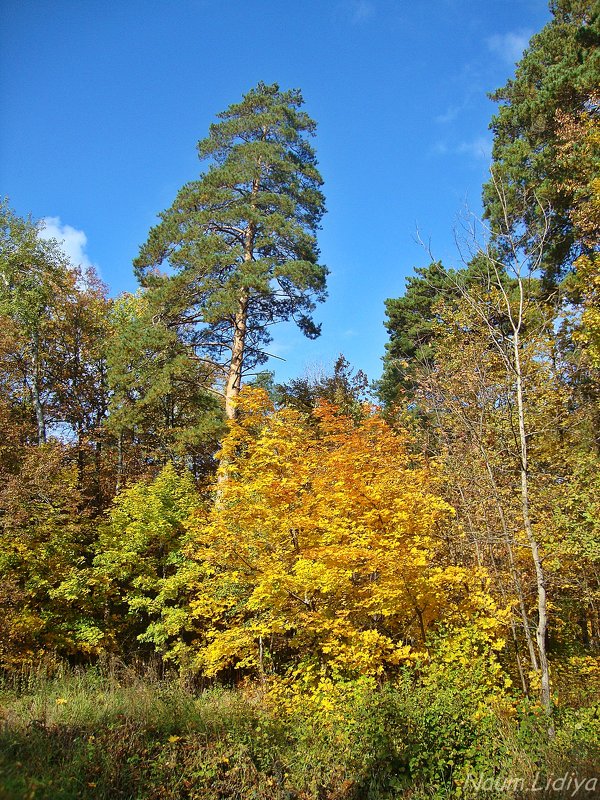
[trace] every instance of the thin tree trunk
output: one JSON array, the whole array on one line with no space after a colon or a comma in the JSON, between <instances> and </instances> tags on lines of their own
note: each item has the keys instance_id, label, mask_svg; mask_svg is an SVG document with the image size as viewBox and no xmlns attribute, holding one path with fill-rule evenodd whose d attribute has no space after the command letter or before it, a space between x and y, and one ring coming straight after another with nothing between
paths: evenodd
<instances>
[{"instance_id":1,"label":"thin tree trunk","mask_svg":"<svg viewBox=\"0 0 600 800\"><path fill-rule=\"evenodd\" d=\"M77 483L79 491L83 493L84 487L85 457L83 439L83 433L80 425L78 425L77 438Z\"/></svg>"},{"instance_id":2,"label":"thin tree trunk","mask_svg":"<svg viewBox=\"0 0 600 800\"><path fill-rule=\"evenodd\" d=\"M483 563L478 540L475 526L468 510L468 504L462 487L459 482L457 485L464 507L470 536L474 544L475 548L478 567L482 567ZM515 622L511 613L510 624L517 666L524 694L528 699L529 695L526 678L521 659L519 649L519 645ZM499 588L504 603L506 604L507 598L500 572L497 567L492 549L490 546L490 556L492 565L494 569L496 582ZM535 658L534 650L533 654Z\"/></svg>"},{"instance_id":3,"label":"thin tree trunk","mask_svg":"<svg viewBox=\"0 0 600 800\"><path fill-rule=\"evenodd\" d=\"M521 463L520 469L521 485L521 500L523 523L530 548L535 569L537 589L538 621L536 637L541 677L541 703L549 717L552 711L550 688L549 669L546 646L547 622L547 604L546 581L539 546L533 530L529 507L528 452L526 431L522 379L522 371L520 357L520 346L519 327L515 326L513 340L514 364L515 368ZM550 725L550 735L553 735L553 726Z\"/></svg>"},{"instance_id":4,"label":"thin tree trunk","mask_svg":"<svg viewBox=\"0 0 600 800\"><path fill-rule=\"evenodd\" d=\"M42 405L40 393L40 364L39 341L39 334L36 330L33 335L33 377L31 391L34 407L37 425L37 431L38 445L46 444L46 429L43 405Z\"/></svg>"},{"instance_id":5,"label":"thin tree trunk","mask_svg":"<svg viewBox=\"0 0 600 800\"><path fill-rule=\"evenodd\" d=\"M120 429L117 440L117 470L115 491L117 495L122 487L123 483L124 471L123 448L123 431Z\"/></svg>"},{"instance_id":6,"label":"thin tree trunk","mask_svg":"<svg viewBox=\"0 0 600 800\"><path fill-rule=\"evenodd\" d=\"M101 474L102 460L102 441L96 441L94 445L94 485L95 503L97 512L100 513L103 507L102 484Z\"/></svg>"},{"instance_id":7,"label":"thin tree trunk","mask_svg":"<svg viewBox=\"0 0 600 800\"><path fill-rule=\"evenodd\" d=\"M512 352L504 350L504 342L508 339L503 335L499 336L485 309L464 288L456 284L462 296L487 327L493 342L505 364L508 376L514 380L517 402L518 426L518 440L520 452L520 487L522 523L529 545L536 577L538 622L536 632L536 641L541 679L540 696L541 703L549 718L548 732L550 737L554 736L549 671L546 644L548 616L546 581L540 547L534 532L530 511L528 451L523 384L520 335L523 329L525 301L525 291L522 267L524 263L522 251L524 242L513 238L513 230L506 203L506 196L492 171L492 178L504 216L504 229L500 231L501 237L506 239L511 251L513 262L513 273L516 279L519 296L517 314L514 310L514 305L503 284L501 273L506 270L506 261L500 262L488 248L482 250L493 271L489 278L495 277L496 287L503 299L503 303L512 331ZM525 253L530 278L540 267L549 229L548 217L540 203L544 216L545 228L534 248Z\"/></svg>"},{"instance_id":8,"label":"thin tree trunk","mask_svg":"<svg viewBox=\"0 0 600 800\"><path fill-rule=\"evenodd\" d=\"M480 445L480 450L485 463L501 525L507 551L511 576L516 590L518 599L524 633L529 652L532 667L536 671L539 669L537 656L532 638L523 591L520 579L516 568L509 530L501 500L499 489L496 482L491 465L484 448Z\"/></svg>"},{"instance_id":9,"label":"thin tree trunk","mask_svg":"<svg viewBox=\"0 0 600 800\"><path fill-rule=\"evenodd\" d=\"M511 611L510 624L517 667L519 674L524 695L529 699L529 691L527 682L520 655L518 635L514 618ZM495 575L497 584L504 603L506 604L508 600L500 571L497 566L493 552L490 548L490 556L491 562Z\"/></svg>"}]
</instances>

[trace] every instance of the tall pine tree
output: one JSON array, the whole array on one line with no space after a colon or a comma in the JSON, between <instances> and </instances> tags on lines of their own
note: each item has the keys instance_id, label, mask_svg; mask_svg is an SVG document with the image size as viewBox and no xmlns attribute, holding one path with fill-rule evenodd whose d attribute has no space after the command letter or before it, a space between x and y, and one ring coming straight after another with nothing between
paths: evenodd
<instances>
[{"instance_id":1,"label":"tall pine tree","mask_svg":"<svg viewBox=\"0 0 600 800\"><path fill-rule=\"evenodd\" d=\"M491 96L501 106L491 125L494 135L492 179L484 186L483 196L485 212L495 233L505 228L505 213L513 233L525 232L529 246L543 235L545 228L549 227L542 267L549 290L570 267L577 256L589 251L589 245L582 239L573 223L572 212L578 201L577 186L572 184L573 172L560 156L565 114L577 114L586 111L597 118L598 110L592 99L600 84L600 0L551 0L552 19L531 41L516 69L515 76Z\"/></svg>"},{"instance_id":2,"label":"tall pine tree","mask_svg":"<svg viewBox=\"0 0 600 800\"><path fill-rule=\"evenodd\" d=\"M279 321L294 320L309 339L319 335L320 329L311 319L315 301L324 299L327 269L319 264L315 233L325 209L316 157L307 137L314 134L316 124L301 108L303 100L299 90L280 91L279 86L260 84L219 116L219 121L211 126L208 137L198 143L199 158L210 161L208 170L180 190L172 206L160 215L161 221L151 232L133 266L143 286L149 287L160 318L175 328L199 357L213 364L223 383L227 416L232 418L243 375L266 360L265 347L270 340L270 327ZM165 275L157 270L163 264L170 266Z\"/></svg>"}]
</instances>

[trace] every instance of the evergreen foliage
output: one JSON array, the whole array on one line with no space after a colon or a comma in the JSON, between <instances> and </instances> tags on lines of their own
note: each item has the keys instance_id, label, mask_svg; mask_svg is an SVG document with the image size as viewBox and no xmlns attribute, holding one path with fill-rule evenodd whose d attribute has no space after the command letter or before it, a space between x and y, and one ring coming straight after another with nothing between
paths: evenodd
<instances>
[{"instance_id":1,"label":"evergreen foliage","mask_svg":"<svg viewBox=\"0 0 600 800\"><path fill-rule=\"evenodd\" d=\"M531 41L516 69L515 77L491 96L502 105L491 124L494 135L492 179L484 187L485 211L494 232L503 229L505 210L512 230L523 227L530 245L540 237L547 223L549 228L542 266L549 288L569 269L575 257L586 250L577 233L570 215L577 198L573 190L565 190L571 175L559 157L561 126L560 114L578 113L595 108L589 105L592 95L598 91L600 71L600 3L596 0L553 0L551 7L553 18ZM506 210L501 199L506 198Z\"/></svg>"},{"instance_id":2,"label":"evergreen foliage","mask_svg":"<svg viewBox=\"0 0 600 800\"><path fill-rule=\"evenodd\" d=\"M324 299L327 269L319 264L315 234L325 209L315 154L307 138L315 132L315 124L301 108L303 101L299 90L281 91L277 85L260 84L219 116L220 121L212 125L208 137L198 143L199 158L211 161L207 171L181 189L171 207L161 214L161 222L152 229L135 262L136 273L145 286L151 287L158 314L178 329L180 337L197 352L222 367L228 415L233 414L231 402L240 390L242 375L266 360L265 347L271 339L270 328L275 322L293 319L308 338L318 337L319 328L311 319L315 301ZM156 269L166 263L171 269L162 275Z\"/></svg>"}]
</instances>

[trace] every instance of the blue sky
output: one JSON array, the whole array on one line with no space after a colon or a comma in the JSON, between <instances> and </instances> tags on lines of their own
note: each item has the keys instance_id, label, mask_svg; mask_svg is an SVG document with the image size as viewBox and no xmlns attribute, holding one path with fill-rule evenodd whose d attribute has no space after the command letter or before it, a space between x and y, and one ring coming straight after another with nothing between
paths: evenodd
<instances>
[{"instance_id":1,"label":"blue sky","mask_svg":"<svg viewBox=\"0 0 600 800\"><path fill-rule=\"evenodd\" d=\"M529 38L550 19L546 0L308 0L302 4L281 0L3 0L0 4L0 190L19 214L47 219L47 232L65 240L65 248L75 260L95 264L112 295L136 289L131 263L159 211L169 206L180 186L199 174L195 146L217 114L261 80L302 89L308 112L319 123L315 143L329 208L319 238L323 263L330 267L329 300L315 314L323 324L322 338L309 342L289 324L276 328L272 351L286 360L272 362L279 380L330 367L340 352L375 380L380 374L385 341L384 298L402 295L406 276L429 259L416 240L417 228L436 256L455 264L454 227L465 206L477 214L480 207L480 187L488 172L491 137L488 126L495 107L486 94L505 83Z\"/></svg>"}]
</instances>

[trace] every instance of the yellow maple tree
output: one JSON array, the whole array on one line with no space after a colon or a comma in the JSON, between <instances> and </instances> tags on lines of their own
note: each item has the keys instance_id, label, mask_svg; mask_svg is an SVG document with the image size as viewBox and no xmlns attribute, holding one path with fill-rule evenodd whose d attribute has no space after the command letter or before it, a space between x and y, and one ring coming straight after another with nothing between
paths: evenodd
<instances>
[{"instance_id":1,"label":"yellow maple tree","mask_svg":"<svg viewBox=\"0 0 600 800\"><path fill-rule=\"evenodd\" d=\"M453 509L439 496L437 468L411 453L407 435L393 431L376 411L368 412L359 423L339 413L334 406L322 404L311 418L291 409L275 410L263 390L244 390L240 398L237 417L223 443L217 501L208 516L199 512L192 523L197 557L203 562L206 576L201 592L192 604L192 613L205 621L206 640L198 655L199 667L210 676L230 667L261 672L293 668L328 668L346 673L376 674L409 658L414 649L423 646L429 628L438 621L453 625L474 617L483 628L495 628L497 615L486 589L486 572L461 568L450 561L444 537Z\"/></svg>"}]
</instances>

